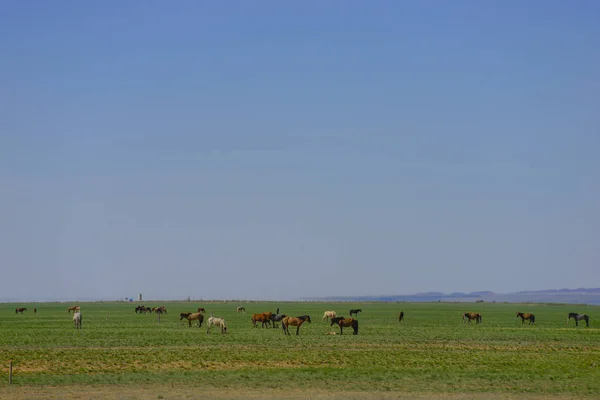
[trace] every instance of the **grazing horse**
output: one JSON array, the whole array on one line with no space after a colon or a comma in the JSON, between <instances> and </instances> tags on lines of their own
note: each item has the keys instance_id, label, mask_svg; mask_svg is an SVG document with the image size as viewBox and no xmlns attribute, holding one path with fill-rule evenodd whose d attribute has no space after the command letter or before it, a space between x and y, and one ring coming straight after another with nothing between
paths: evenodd
<instances>
[{"instance_id":1,"label":"grazing horse","mask_svg":"<svg viewBox=\"0 0 600 400\"><path fill-rule=\"evenodd\" d=\"M273 326L271 327L276 328L277 328L277 326L276 322L279 322L283 320L283 318L287 317L287 315L283 314L275 314L277 315L272 315L270 319L272 322Z\"/></svg>"},{"instance_id":2,"label":"grazing horse","mask_svg":"<svg viewBox=\"0 0 600 400\"><path fill-rule=\"evenodd\" d=\"M198 313L204 313L206 312L205 308L201 307L200 306L197 310Z\"/></svg>"},{"instance_id":3,"label":"grazing horse","mask_svg":"<svg viewBox=\"0 0 600 400\"><path fill-rule=\"evenodd\" d=\"M567 326L568 324L570 319L572 318L575 320L576 324L576 326L578 326L578 322L582 320L585 320L587 328L588 326L589 328L589 316L585 314L571 313L569 313L567 321Z\"/></svg>"},{"instance_id":4,"label":"grazing horse","mask_svg":"<svg viewBox=\"0 0 600 400\"><path fill-rule=\"evenodd\" d=\"M76 312L80 311L80 306L73 305L73 306L68 307L68 313L72 312L70 311Z\"/></svg>"},{"instance_id":5,"label":"grazing horse","mask_svg":"<svg viewBox=\"0 0 600 400\"><path fill-rule=\"evenodd\" d=\"M239 306L239 308L238 306L236 310L237 312L238 313L245 313L246 311L245 307L243 306Z\"/></svg>"},{"instance_id":6,"label":"grazing horse","mask_svg":"<svg viewBox=\"0 0 600 400\"><path fill-rule=\"evenodd\" d=\"M302 315L304 316L295 317L297 318L287 316L282 319L282 330L283 328L285 334L290 335L289 330L289 326L297 326L296 335L299 335L299 330L303 323L306 322L311 323L311 321L310 316L306 315Z\"/></svg>"},{"instance_id":7,"label":"grazing horse","mask_svg":"<svg viewBox=\"0 0 600 400\"><path fill-rule=\"evenodd\" d=\"M16 308L15 310L15 314L19 313L22 314L23 314L24 311L27 311L27 308Z\"/></svg>"},{"instance_id":8,"label":"grazing horse","mask_svg":"<svg viewBox=\"0 0 600 400\"><path fill-rule=\"evenodd\" d=\"M352 318L339 317L331 318L331 322L330 326L333 326L335 324L339 325L340 329L340 335L344 334L343 333L343 327L352 327L354 331L354 335L358 335L358 322L356 319Z\"/></svg>"},{"instance_id":9,"label":"grazing horse","mask_svg":"<svg viewBox=\"0 0 600 400\"><path fill-rule=\"evenodd\" d=\"M476 320L476 323L479 324L482 322L482 317L480 313L469 312L462 314L463 323L464 323L466 319L470 325L471 321L472 320Z\"/></svg>"},{"instance_id":10,"label":"grazing horse","mask_svg":"<svg viewBox=\"0 0 600 400\"><path fill-rule=\"evenodd\" d=\"M204 317L203 313L199 312L193 313L183 312L185 313L180 313L180 321L184 319L185 318L187 319L189 323L189 327L193 326L192 325L192 321L197 320L198 322L198 327L201 327Z\"/></svg>"},{"instance_id":11,"label":"grazing horse","mask_svg":"<svg viewBox=\"0 0 600 400\"><path fill-rule=\"evenodd\" d=\"M78 312L74 312L73 316L73 320L75 329L81 329L82 325L82 316L80 311L76 311Z\"/></svg>"},{"instance_id":12,"label":"grazing horse","mask_svg":"<svg viewBox=\"0 0 600 400\"><path fill-rule=\"evenodd\" d=\"M352 316L353 315L357 316L359 312L362 312L362 309L351 309L349 312L351 318Z\"/></svg>"},{"instance_id":13,"label":"grazing horse","mask_svg":"<svg viewBox=\"0 0 600 400\"><path fill-rule=\"evenodd\" d=\"M220 327L221 331L222 335L223 334L227 333L227 328L225 320L223 318L219 318L213 317L211 316L208 320L207 324L208 328L207 329L207 334L209 334L212 326L215 326Z\"/></svg>"},{"instance_id":14,"label":"grazing horse","mask_svg":"<svg viewBox=\"0 0 600 400\"><path fill-rule=\"evenodd\" d=\"M402 310L399 315L399 323L400 321L401 323L404 318L404 313Z\"/></svg>"},{"instance_id":15,"label":"grazing horse","mask_svg":"<svg viewBox=\"0 0 600 400\"><path fill-rule=\"evenodd\" d=\"M522 320L522 324L523 324L525 320L529 320L529 325L534 324L535 324L535 315L530 313L525 313L517 312L516 317L517 318L519 318L519 316Z\"/></svg>"},{"instance_id":16,"label":"grazing horse","mask_svg":"<svg viewBox=\"0 0 600 400\"><path fill-rule=\"evenodd\" d=\"M271 328L271 318L273 314L272 312L262 312L264 313L257 314L253 314L251 318L254 327L256 328L257 326L257 322L261 322L262 324L263 329L267 323Z\"/></svg>"},{"instance_id":17,"label":"grazing horse","mask_svg":"<svg viewBox=\"0 0 600 400\"><path fill-rule=\"evenodd\" d=\"M146 307L142 305L138 305L135 309L136 314L138 313L142 314L143 313L150 312L153 310L149 307Z\"/></svg>"},{"instance_id":18,"label":"grazing horse","mask_svg":"<svg viewBox=\"0 0 600 400\"><path fill-rule=\"evenodd\" d=\"M335 318L337 315L335 311L325 311L323 316L322 321L328 321L330 317L331 318Z\"/></svg>"}]
</instances>

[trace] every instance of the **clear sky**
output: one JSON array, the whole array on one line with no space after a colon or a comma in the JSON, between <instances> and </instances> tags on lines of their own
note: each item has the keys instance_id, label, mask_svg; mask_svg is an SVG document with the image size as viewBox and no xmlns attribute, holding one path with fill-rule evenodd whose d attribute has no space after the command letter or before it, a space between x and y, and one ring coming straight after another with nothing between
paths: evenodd
<instances>
[{"instance_id":1,"label":"clear sky","mask_svg":"<svg viewBox=\"0 0 600 400\"><path fill-rule=\"evenodd\" d=\"M0 301L114 299L137 296L158 299L294 299L311 296L405 294L426 291L509 291L600 286L600 2L584 1L439 1L167 2L163 1L41 2L4 1L0 9Z\"/></svg>"}]
</instances>

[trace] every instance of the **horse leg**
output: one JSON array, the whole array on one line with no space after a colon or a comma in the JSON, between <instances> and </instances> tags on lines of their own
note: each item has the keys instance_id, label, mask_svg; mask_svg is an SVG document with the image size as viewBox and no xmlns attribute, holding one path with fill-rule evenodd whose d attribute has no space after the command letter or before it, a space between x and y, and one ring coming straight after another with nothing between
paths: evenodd
<instances>
[{"instance_id":1,"label":"horse leg","mask_svg":"<svg viewBox=\"0 0 600 400\"><path fill-rule=\"evenodd\" d=\"M340 327L340 335L343 335L343 328L341 324L339 325Z\"/></svg>"},{"instance_id":2,"label":"horse leg","mask_svg":"<svg viewBox=\"0 0 600 400\"><path fill-rule=\"evenodd\" d=\"M299 335L299 330L301 325L299 325L297 326L296 335Z\"/></svg>"}]
</instances>

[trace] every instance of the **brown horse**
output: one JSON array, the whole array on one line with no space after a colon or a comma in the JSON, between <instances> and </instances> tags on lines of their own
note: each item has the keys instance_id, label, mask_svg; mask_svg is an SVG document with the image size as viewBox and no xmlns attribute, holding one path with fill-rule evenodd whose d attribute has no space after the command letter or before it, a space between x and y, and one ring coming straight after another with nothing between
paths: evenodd
<instances>
[{"instance_id":1,"label":"brown horse","mask_svg":"<svg viewBox=\"0 0 600 400\"><path fill-rule=\"evenodd\" d=\"M470 325L471 321L472 320L476 320L476 323L479 324L482 322L482 317L480 313L469 312L462 314L463 323L464 323L466 319Z\"/></svg>"},{"instance_id":2,"label":"brown horse","mask_svg":"<svg viewBox=\"0 0 600 400\"><path fill-rule=\"evenodd\" d=\"M15 311L16 315L18 313L23 314L24 311L27 311L27 308L16 308Z\"/></svg>"},{"instance_id":3,"label":"brown horse","mask_svg":"<svg viewBox=\"0 0 600 400\"><path fill-rule=\"evenodd\" d=\"M184 319L185 318L187 319L189 323L189 327L193 326L192 325L192 321L197 320L198 322L198 327L201 327L204 317L203 313L199 312L193 313L183 312L185 313L180 313L180 321Z\"/></svg>"},{"instance_id":4,"label":"brown horse","mask_svg":"<svg viewBox=\"0 0 600 400\"><path fill-rule=\"evenodd\" d=\"M80 306L73 305L73 306L68 307L68 312L69 314L72 310L74 313L80 311Z\"/></svg>"},{"instance_id":5,"label":"brown horse","mask_svg":"<svg viewBox=\"0 0 600 400\"><path fill-rule=\"evenodd\" d=\"M253 314L251 318L254 327L256 328L257 326L257 322L261 322L263 328L268 324L270 328L271 326L271 318L273 314L272 312L262 312L264 313L257 314Z\"/></svg>"},{"instance_id":6,"label":"brown horse","mask_svg":"<svg viewBox=\"0 0 600 400\"><path fill-rule=\"evenodd\" d=\"M535 315L534 315L530 313L525 313L517 312L516 317L519 318L519 316L522 320L522 324L523 324L525 320L529 320L529 325L534 324L535 324Z\"/></svg>"},{"instance_id":7,"label":"brown horse","mask_svg":"<svg viewBox=\"0 0 600 400\"><path fill-rule=\"evenodd\" d=\"M283 318L282 323L282 330L283 328L285 334L290 335L289 330L289 326L297 326L296 335L299 335L299 330L303 323L306 322L311 323L311 321L310 316L306 315L305 315L294 318L295 317L287 317Z\"/></svg>"},{"instance_id":8,"label":"brown horse","mask_svg":"<svg viewBox=\"0 0 600 400\"><path fill-rule=\"evenodd\" d=\"M201 307L200 306L197 310L198 313L204 313L206 312L205 308Z\"/></svg>"},{"instance_id":9,"label":"brown horse","mask_svg":"<svg viewBox=\"0 0 600 400\"><path fill-rule=\"evenodd\" d=\"M402 310L399 315L399 323L400 321L401 323L404 318L404 313Z\"/></svg>"},{"instance_id":10,"label":"brown horse","mask_svg":"<svg viewBox=\"0 0 600 400\"><path fill-rule=\"evenodd\" d=\"M355 318L333 317L335 318L331 318L331 322L330 326L333 326L335 324L339 325L340 329L340 335L343 335L343 327L352 327L354 331L353 334L356 335L358 334L358 322Z\"/></svg>"}]
</instances>

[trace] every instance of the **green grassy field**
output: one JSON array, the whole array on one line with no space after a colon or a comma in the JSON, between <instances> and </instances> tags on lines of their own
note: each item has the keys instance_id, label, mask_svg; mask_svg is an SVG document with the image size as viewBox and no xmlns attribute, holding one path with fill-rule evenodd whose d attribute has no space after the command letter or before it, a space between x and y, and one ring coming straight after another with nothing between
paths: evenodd
<instances>
[{"instance_id":1,"label":"green grassy field","mask_svg":"<svg viewBox=\"0 0 600 400\"><path fill-rule=\"evenodd\" d=\"M150 306L165 305L169 313L158 323L156 315L135 315L133 303L82 303L83 330L75 330L66 304L0 304L0 395L11 393L7 387L9 359L13 362L15 388L87 386L143 388L149 385L197 386L204 389L240 393L247 389L255 391L273 390L281 394L289 386L295 394L313 391L326 394L384 392L420 395L517 395L597 398L600 393L600 332L595 322L600 316L600 307L577 305L454 304L394 304L246 303L247 314L236 314L236 303L143 302ZM274 311L277 306L288 315L310 314L314 322L302 326L300 336L285 337L281 329L253 328L249 318L252 312ZM229 333L223 336L216 330L207 336L205 326L188 328L187 321L179 322L179 312L195 310L199 305L228 321ZM320 320L324 311L332 309L347 317L349 308L361 308L359 334L355 337L348 328L344 335L328 336L327 332L339 330ZM586 313L591 316L591 326L576 328L573 321L566 327L566 315L571 311ZM483 324L462 324L461 315L465 310L483 313ZM536 313L536 326L523 325L514 318L517 311ZM13 313L16 306L29 308L22 316ZM397 319L400 309L406 313L405 321L399 324Z\"/></svg>"}]
</instances>

